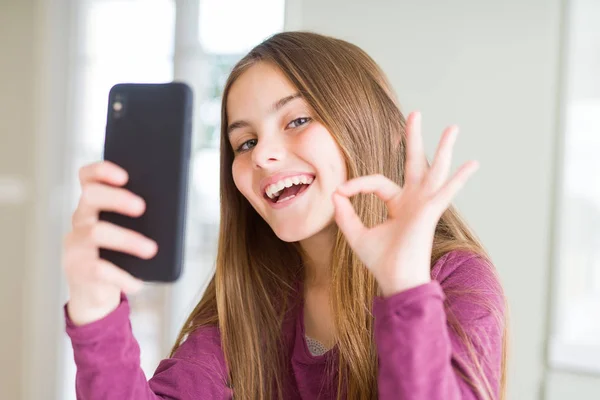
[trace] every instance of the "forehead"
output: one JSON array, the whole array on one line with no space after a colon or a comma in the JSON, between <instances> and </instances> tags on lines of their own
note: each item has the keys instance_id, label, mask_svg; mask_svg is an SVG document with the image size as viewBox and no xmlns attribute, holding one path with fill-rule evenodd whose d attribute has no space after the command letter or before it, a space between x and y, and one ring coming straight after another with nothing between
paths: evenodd
<instances>
[{"instance_id":1,"label":"forehead","mask_svg":"<svg viewBox=\"0 0 600 400\"><path fill-rule=\"evenodd\" d=\"M229 119L234 119L238 117L243 117L246 112L252 113L257 112L264 113L271 107L273 103L284 97L288 96L298 91L279 69L271 64L264 62L259 62L250 67L240 75L232 85L229 92L226 105Z\"/></svg>"}]
</instances>

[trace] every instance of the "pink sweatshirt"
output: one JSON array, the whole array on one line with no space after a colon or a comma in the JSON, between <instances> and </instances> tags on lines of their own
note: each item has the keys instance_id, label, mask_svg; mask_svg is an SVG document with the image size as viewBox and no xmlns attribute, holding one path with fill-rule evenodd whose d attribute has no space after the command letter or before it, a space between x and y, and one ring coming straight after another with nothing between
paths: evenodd
<instances>
[{"instance_id":1,"label":"pink sweatshirt","mask_svg":"<svg viewBox=\"0 0 600 400\"><path fill-rule=\"evenodd\" d=\"M471 389L453 368L453 364L464 372L466 349L447 323L444 301L459 320L467 335L473 339L477 356L496 395L499 390L503 327L495 315L490 314L489 301L503 314L504 306L501 286L487 264L476 255L464 252L451 252L442 257L432 269L432 282L405 291L386 298L376 297L373 306L375 321L374 334L379 360L378 390L380 399L429 400L477 399ZM140 365L140 349L132 333L127 299L123 296L119 307L101 320L77 327L69 319L65 308L66 330L71 339L77 368L76 386L77 398L86 400L107 399L115 400L128 399L142 400L157 399L200 400L231 399L232 391L227 387L225 362L221 348L219 330L215 327L201 328L189 336L172 358L161 361L153 377L147 382ZM299 307L293 323L285 325L291 359L290 378L284 392L284 399L336 399L337 374L325 374L326 361L337 363L337 347L320 356L312 356L306 344L303 321L303 307ZM486 296L488 305L484 303L481 296Z\"/></svg>"}]
</instances>

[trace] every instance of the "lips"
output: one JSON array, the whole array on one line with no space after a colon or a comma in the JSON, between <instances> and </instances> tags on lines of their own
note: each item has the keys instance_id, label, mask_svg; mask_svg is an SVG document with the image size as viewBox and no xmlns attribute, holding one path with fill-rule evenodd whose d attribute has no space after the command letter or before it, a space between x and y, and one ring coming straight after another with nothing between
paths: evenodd
<instances>
[{"instance_id":1,"label":"lips","mask_svg":"<svg viewBox=\"0 0 600 400\"><path fill-rule=\"evenodd\" d=\"M280 194L269 196L268 189L264 196L267 200L273 203L276 203L289 197L293 198L300 195L303 192L315 181L311 179L310 183L304 183L294 184L277 192Z\"/></svg>"},{"instance_id":2,"label":"lips","mask_svg":"<svg viewBox=\"0 0 600 400\"><path fill-rule=\"evenodd\" d=\"M305 176L310 177L314 179L316 174L306 172L298 171L288 171L286 172L282 172L274 174L260 181L259 188L260 186L260 192L265 196L266 188L269 186L287 178L292 178L298 176Z\"/></svg>"},{"instance_id":3,"label":"lips","mask_svg":"<svg viewBox=\"0 0 600 400\"><path fill-rule=\"evenodd\" d=\"M265 194L264 196L265 200L271 208L276 209L281 209L289 206L295 203L310 189L313 184L315 180L314 179L312 183L303 185L301 189L292 197L282 201L278 202L279 198L275 201L271 199Z\"/></svg>"}]
</instances>

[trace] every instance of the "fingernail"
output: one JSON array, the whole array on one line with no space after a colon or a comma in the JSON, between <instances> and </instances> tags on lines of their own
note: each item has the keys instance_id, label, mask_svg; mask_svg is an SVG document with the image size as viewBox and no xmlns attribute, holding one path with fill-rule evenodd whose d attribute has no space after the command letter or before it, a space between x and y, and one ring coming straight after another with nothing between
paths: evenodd
<instances>
[{"instance_id":1,"label":"fingernail","mask_svg":"<svg viewBox=\"0 0 600 400\"><path fill-rule=\"evenodd\" d=\"M132 207L134 210L135 211L142 211L145 206L145 204L143 200L139 198L135 198L131 203Z\"/></svg>"},{"instance_id":2,"label":"fingernail","mask_svg":"<svg viewBox=\"0 0 600 400\"><path fill-rule=\"evenodd\" d=\"M149 242L145 242L144 246L144 250L147 255L152 255L156 253L157 249L157 245L155 242L151 241Z\"/></svg>"},{"instance_id":3,"label":"fingernail","mask_svg":"<svg viewBox=\"0 0 600 400\"><path fill-rule=\"evenodd\" d=\"M116 180L120 182L125 182L128 178L127 172L120 170L117 172L113 175Z\"/></svg>"}]
</instances>

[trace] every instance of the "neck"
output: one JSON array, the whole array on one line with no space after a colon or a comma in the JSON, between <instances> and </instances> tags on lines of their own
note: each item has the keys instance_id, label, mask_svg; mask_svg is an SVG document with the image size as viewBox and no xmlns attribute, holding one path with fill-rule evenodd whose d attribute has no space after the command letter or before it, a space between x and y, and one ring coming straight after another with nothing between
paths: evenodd
<instances>
[{"instance_id":1,"label":"neck","mask_svg":"<svg viewBox=\"0 0 600 400\"><path fill-rule=\"evenodd\" d=\"M335 227L333 224L315 235L300 242L303 260L305 266L304 281L305 288L314 289L324 289L329 287L331 282L331 260L335 238Z\"/></svg>"}]
</instances>

